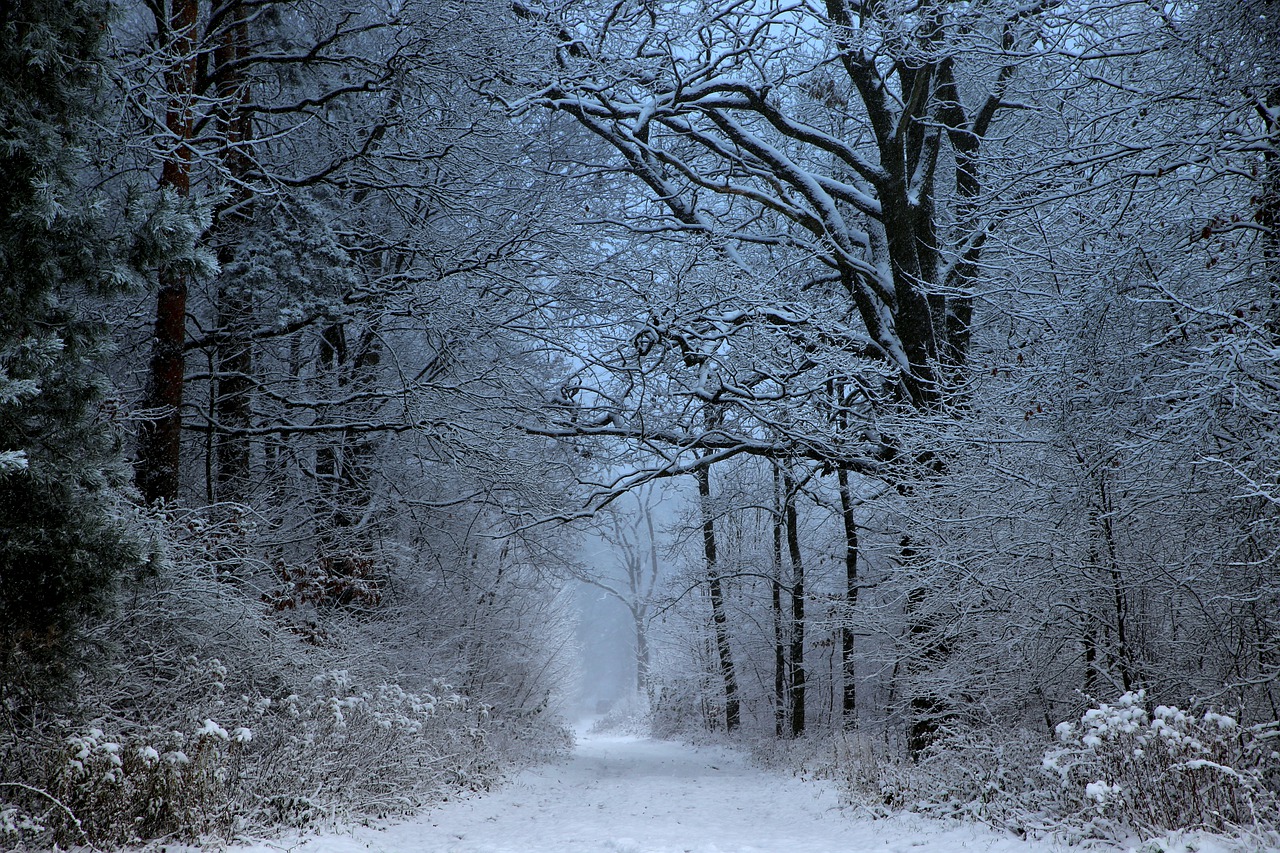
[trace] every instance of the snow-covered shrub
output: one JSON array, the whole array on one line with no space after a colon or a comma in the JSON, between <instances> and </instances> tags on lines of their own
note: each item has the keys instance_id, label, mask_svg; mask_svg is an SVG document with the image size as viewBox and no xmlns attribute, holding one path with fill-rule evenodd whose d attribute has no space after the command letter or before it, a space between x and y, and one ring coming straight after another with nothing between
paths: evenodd
<instances>
[{"instance_id":1,"label":"snow-covered shrub","mask_svg":"<svg viewBox=\"0 0 1280 853\"><path fill-rule=\"evenodd\" d=\"M347 669L319 673L301 694L288 694L269 715L273 725L261 727L256 738L263 760L255 766L272 807L285 823L303 823L323 809L340 803L366 813L385 814L407 811L457 789L487 789L499 775L498 759L488 744L488 709L474 704L439 681L427 692L412 693L393 683L362 688ZM306 805L288 801L300 788L312 798Z\"/></svg>"},{"instance_id":2,"label":"snow-covered shrub","mask_svg":"<svg viewBox=\"0 0 1280 853\"><path fill-rule=\"evenodd\" d=\"M457 791L488 788L509 764L514 743L536 740L536 731L559 731L546 714L504 714L435 679L421 661L403 661L409 647L390 653L377 623L339 608L310 611L323 627L323 642L297 630L296 609L282 613L263 602L261 591L274 577L246 516L223 512L216 518L174 510L155 524L168 562L158 571L125 587L114 618L99 625L90 638L101 651L103 664L84 673L78 704L17 727L0 706L0 779L19 779L25 787L0 786L0 850L90 843L102 847L161 838L196 841L353 816L403 813ZM443 655L437 671L450 672L453 661Z\"/></svg>"},{"instance_id":3,"label":"snow-covered shrub","mask_svg":"<svg viewBox=\"0 0 1280 853\"><path fill-rule=\"evenodd\" d=\"M1280 785L1280 727L1275 723L1243 727L1231 716L1212 710L1191 712L1164 705L1148 706L1144 692L1135 692L1086 711L1077 722L1059 724L1055 745L1040 730L953 725L942 733L917 762L907 759L876 736L860 733L788 743L782 757L765 752L769 762L836 780L849 803L877 814L906 809L935 816L977 820L1021 834L1052 833L1068 840L1159 834L1185 829L1272 834L1280 824L1277 790Z\"/></svg>"},{"instance_id":4,"label":"snow-covered shrub","mask_svg":"<svg viewBox=\"0 0 1280 853\"><path fill-rule=\"evenodd\" d=\"M32 821L52 839L67 842L88 838L99 844L126 844L159 837L228 838L245 829L262 830L278 824L298 826L341 813L387 814L407 811L459 789L487 788L498 776L497 756L486 746L485 709L477 709L443 683L432 693L412 693L389 683L362 690L346 670L319 673L302 691L278 701L246 696L223 704L221 722L207 716L184 731L152 725L143 727L112 720L64 736L61 748L43 755L49 765L43 777L48 802L31 801L36 811Z\"/></svg>"},{"instance_id":5,"label":"snow-covered shrub","mask_svg":"<svg viewBox=\"0 0 1280 853\"><path fill-rule=\"evenodd\" d=\"M698 738L710 733L722 732L724 728L725 710L722 687L716 683L710 670L686 675L673 675L654 679L654 696L650 706L649 715L652 734L660 738Z\"/></svg>"},{"instance_id":6,"label":"snow-covered shrub","mask_svg":"<svg viewBox=\"0 0 1280 853\"><path fill-rule=\"evenodd\" d=\"M913 798L916 784L908 763L880 737L864 732L826 732L797 739L783 739L761 734L747 740L753 759L766 768L800 777L831 780L837 783L846 804L880 817L906 806Z\"/></svg>"},{"instance_id":7,"label":"snow-covered shrub","mask_svg":"<svg viewBox=\"0 0 1280 853\"><path fill-rule=\"evenodd\" d=\"M939 816L976 819L1021 833L1042 823L1044 797L1036 771L1043 748L1043 736L1017 728L1005 730L955 726L945 731L915 765L903 761L897 778L910 780L905 789L894 794L901 805Z\"/></svg>"},{"instance_id":8,"label":"snow-covered shrub","mask_svg":"<svg viewBox=\"0 0 1280 853\"><path fill-rule=\"evenodd\" d=\"M38 817L22 806L10 803L0 794L0 849L22 850L35 847L49 832L48 828Z\"/></svg>"},{"instance_id":9,"label":"snow-covered shrub","mask_svg":"<svg viewBox=\"0 0 1280 853\"><path fill-rule=\"evenodd\" d=\"M50 792L68 809L51 811L46 820L57 836L73 838L80 830L99 843L125 843L167 835L226 836L236 825L233 791L239 777L241 759L252 734L242 727L230 733L212 720L208 720L190 732L146 730L127 735L109 735L96 726L67 737L50 775ZM68 825L73 815L79 826Z\"/></svg>"},{"instance_id":10,"label":"snow-covered shrub","mask_svg":"<svg viewBox=\"0 0 1280 853\"><path fill-rule=\"evenodd\" d=\"M974 728L953 728L943 733L917 762L906 757L901 749L891 746L881 733L847 733L828 739L806 739L793 748L792 764L815 775L836 780L847 803L878 816L905 809L940 817L977 820L1021 834L1046 823L1041 802L1046 798L1038 789L1037 771L1044 739L1020 730L995 732Z\"/></svg>"},{"instance_id":11,"label":"snow-covered shrub","mask_svg":"<svg viewBox=\"0 0 1280 853\"><path fill-rule=\"evenodd\" d=\"M1061 723L1057 730L1060 746L1045 753L1042 771L1056 783L1059 808L1066 813L1091 815L1144 829L1164 830L1190 827L1220 830L1252 825L1274 826L1278 817L1276 783L1280 778L1280 728L1274 723L1245 727L1231 716L1211 710L1195 713L1160 704L1149 711L1144 691L1126 693L1113 704L1104 703L1085 712L1078 723Z\"/></svg>"},{"instance_id":12,"label":"snow-covered shrub","mask_svg":"<svg viewBox=\"0 0 1280 853\"><path fill-rule=\"evenodd\" d=\"M633 694L610 704L607 711L592 724L591 732L634 735L646 735L652 731L651 706L646 696Z\"/></svg>"}]
</instances>

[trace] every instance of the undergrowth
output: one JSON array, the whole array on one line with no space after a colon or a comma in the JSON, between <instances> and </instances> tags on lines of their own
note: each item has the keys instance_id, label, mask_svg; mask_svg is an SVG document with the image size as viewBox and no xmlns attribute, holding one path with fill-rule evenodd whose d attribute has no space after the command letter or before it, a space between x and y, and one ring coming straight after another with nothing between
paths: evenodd
<instances>
[{"instance_id":1,"label":"undergrowth","mask_svg":"<svg viewBox=\"0 0 1280 853\"><path fill-rule=\"evenodd\" d=\"M1186 831L1201 831L1250 839L1265 850L1280 841L1280 730L1275 722L1244 727L1233 716L1206 708L1196 712L1149 703L1145 694L1137 691L1087 710L1079 720L1059 724L1055 740L1023 729L951 728L914 762L872 734L855 732L810 737L795 741L760 740L751 745L756 758L773 767L837 782L848 805L868 816L881 817L904 810L940 817L978 821L1021 836L1051 836L1073 844L1091 839L1149 839L1144 849L1164 849L1158 840Z\"/></svg>"},{"instance_id":2,"label":"undergrowth","mask_svg":"<svg viewBox=\"0 0 1280 853\"><path fill-rule=\"evenodd\" d=\"M101 651L99 663L84 672L76 701L60 708L27 710L0 700L0 850L87 846L103 849L158 840L196 844L326 825L336 821L403 814L458 792L488 789L512 766L566 749L567 733L547 712L505 713L457 691L442 679L395 671L364 621L338 611L310 611L306 618L322 617L325 634L300 629L299 613L264 606L265 596L245 578L254 577L234 528L184 519L178 535L166 520L168 567L123 589L114 619L99 625L86 640Z\"/></svg>"}]
</instances>

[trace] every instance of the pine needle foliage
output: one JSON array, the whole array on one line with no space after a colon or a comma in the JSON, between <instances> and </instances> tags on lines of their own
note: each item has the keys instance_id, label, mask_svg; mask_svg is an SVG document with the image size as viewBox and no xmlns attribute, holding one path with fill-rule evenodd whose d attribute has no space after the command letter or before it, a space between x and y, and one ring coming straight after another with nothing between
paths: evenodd
<instances>
[{"instance_id":1,"label":"pine needle foliage","mask_svg":"<svg viewBox=\"0 0 1280 853\"><path fill-rule=\"evenodd\" d=\"M75 668L77 629L108 606L115 576L138 561L139 553L111 510L122 481L120 432L113 420L110 390L99 369L107 329L91 308L101 297L121 289L131 279L118 259L103 208L86 185L84 146L90 137L103 68L100 55L110 5L96 0L12 0L0 3L0 707L20 717L56 696Z\"/></svg>"}]
</instances>

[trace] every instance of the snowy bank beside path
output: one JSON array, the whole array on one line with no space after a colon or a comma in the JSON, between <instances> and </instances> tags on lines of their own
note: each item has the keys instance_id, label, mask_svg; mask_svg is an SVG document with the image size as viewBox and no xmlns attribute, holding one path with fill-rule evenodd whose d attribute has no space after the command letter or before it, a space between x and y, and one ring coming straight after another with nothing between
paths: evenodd
<instances>
[{"instance_id":1,"label":"snowy bank beside path","mask_svg":"<svg viewBox=\"0 0 1280 853\"><path fill-rule=\"evenodd\" d=\"M910 815L871 821L839 807L835 787L825 782L799 780L754 767L742 756L723 749L702 748L629 736L589 735L581 738L569 761L525 771L505 787L493 793L444 804L416 819L381 829L355 828L344 835L329 835L236 848L233 853L537 853L881 853L949 853L965 851L1039 853L1060 848L1054 843L1021 841L975 825L933 821Z\"/></svg>"}]
</instances>

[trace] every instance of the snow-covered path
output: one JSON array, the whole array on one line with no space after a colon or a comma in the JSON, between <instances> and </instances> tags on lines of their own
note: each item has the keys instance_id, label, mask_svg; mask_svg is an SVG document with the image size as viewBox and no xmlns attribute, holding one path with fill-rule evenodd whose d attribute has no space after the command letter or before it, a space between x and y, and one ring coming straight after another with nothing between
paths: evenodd
<instances>
[{"instance_id":1,"label":"snow-covered path","mask_svg":"<svg viewBox=\"0 0 1280 853\"><path fill-rule=\"evenodd\" d=\"M356 828L347 834L313 837L299 842L242 848L237 853L295 850L299 853L838 853L952 853L956 851L1042 853L1052 845L1026 843L976 826L928 821L908 815L874 822L838 807L835 789L827 783L794 779L752 767L740 754L628 736L589 735L581 737L570 761L526 771L494 793L445 804L417 819L382 829Z\"/></svg>"}]
</instances>

